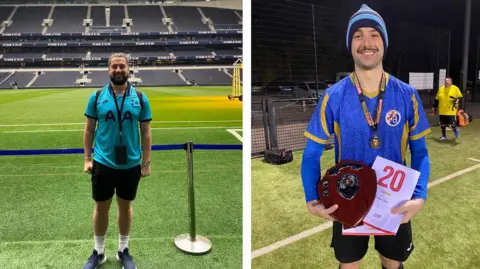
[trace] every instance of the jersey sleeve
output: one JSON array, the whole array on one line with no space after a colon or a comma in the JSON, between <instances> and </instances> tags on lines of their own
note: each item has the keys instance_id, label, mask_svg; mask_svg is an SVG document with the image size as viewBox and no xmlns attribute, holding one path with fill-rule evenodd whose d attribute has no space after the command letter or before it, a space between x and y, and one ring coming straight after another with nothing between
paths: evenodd
<instances>
[{"instance_id":1,"label":"jersey sleeve","mask_svg":"<svg viewBox=\"0 0 480 269\"><path fill-rule=\"evenodd\" d=\"M410 110L408 122L409 128L409 140L416 140L423 137L431 132L430 126L426 116L426 114L420 98L417 90L414 90L412 94L411 99L409 103Z\"/></svg>"},{"instance_id":2,"label":"jersey sleeve","mask_svg":"<svg viewBox=\"0 0 480 269\"><path fill-rule=\"evenodd\" d=\"M93 119L98 120L98 117L96 112L95 109L96 103L95 105L96 93L95 91L94 93L92 93L88 101L84 114L87 117Z\"/></svg>"},{"instance_id":3,"label":"jersey sleeve","mask_svg":"<svg viewBox=\"0 0 480 269\"><path fill-rule=\"evenodd\" d=\"M321 99L315 110L307 127L304 133L306 137L318 143L323 144L327 144L330 137L333 132L333 125L334 119L330 97L327 92Z\"/></svg>"},{"instance_id":4,"label":"jersey sleeve","mask_svg":"<svg viewBox=\"0 0 480 269\"><path fill-rule=\"evenodd\" d=\"M151 121L152 119L151 107L147 96L146 95L142 93L143 95L143 108L140 114L139 119L140 122L144 122Z\"/></svg>"}]
</instances>

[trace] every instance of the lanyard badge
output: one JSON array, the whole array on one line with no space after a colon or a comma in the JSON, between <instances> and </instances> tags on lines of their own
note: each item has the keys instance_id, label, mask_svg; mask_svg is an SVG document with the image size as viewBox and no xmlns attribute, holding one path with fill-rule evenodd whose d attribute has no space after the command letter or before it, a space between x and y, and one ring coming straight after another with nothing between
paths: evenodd
<instances>
[{"instance_id":1,"label":"lanyard badge","mask_svg":"<svg viewBox=\"0 0 480 269\"><path fill-rule=\"evenodd\" d=\"M127 164L128 156L126 145L123 144L122 125L122 112L124 107L125 101L127 94L128 91L129 93L129 87L126 89L124 93L122 99L121 106L120 108L118 107L117 98L114 91L112 90L110 85L110 88L111 92L114 97L114 101L116 108L118 121L120 140L120 144L115 146L115 161L117 165L123 165Z\"/></svg>"},{"instance_id":2,"label":"lanyard badge","mask_svg":"<svg viewBox=\"0 0 480 269\"><path fill-rule=\"evenodd\" d=\"M363 112L368 125L369 125L372 130L373 134L372 138L370 140L370 146L375 149L378 149L380 146L380 140L377 134L379 121L380 121L380 116L382 111L383 103L384 96L386 88L386 77L383 71L382 76L380 83L380 90L374 114L376 115L374 122L372 116L368 110L364 95L359 81L354 71L352 78L356 88L358 96L360 100Z\"/></svg>"}]
</instances>

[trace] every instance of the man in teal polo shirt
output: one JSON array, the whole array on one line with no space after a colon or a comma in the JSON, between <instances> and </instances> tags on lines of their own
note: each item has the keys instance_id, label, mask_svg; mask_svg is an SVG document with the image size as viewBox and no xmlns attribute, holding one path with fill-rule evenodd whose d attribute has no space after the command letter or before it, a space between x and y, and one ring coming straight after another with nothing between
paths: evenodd
<instances>
[{"instance_id":1,"label":"man in teal polo shirt","mask_svg":"<svg viewBox=\"0 0 480 269\"><path fill-rule=\"evenodd\" d=\"M129 235L132 224L132 208L131 203L135 198L140 178L150 175L151 136L150 125L152 118L149 101L145 95L130 85L128 81L129 73L128 59L125 53L115 53L110 56L108 64L108 71L111 82L100 90L95 92L91 95L86 108L85 114L87 118L84 134L84 149L85 155L84 172L91 174L92 182L92 196L95 202L95 206L93 214L94 238L95 246L92 254L83 268L88 269L95 269L106 261L105 248L105 237L108 226L109 210L115 191L118 205L118 214L119 244L116 258L122 265L124 269L137 269L133 259L129 253L128 242ZM95 142L94 158L92 162L91 153L94 140ZM143 161L142 158L142 149L143 145ZM138 128L140 123L140 133Z\"/></svg>"}]
</instances>

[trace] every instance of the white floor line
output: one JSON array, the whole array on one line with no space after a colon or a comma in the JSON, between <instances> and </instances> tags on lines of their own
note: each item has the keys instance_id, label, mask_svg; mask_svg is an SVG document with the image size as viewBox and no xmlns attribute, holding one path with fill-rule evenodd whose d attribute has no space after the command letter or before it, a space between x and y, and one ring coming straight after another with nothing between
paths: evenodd
<instances>
[{"instance_id":1,"label":"white floor line","mask_svg":"<svg viewBox=\"0 0 480 269\"><path fill-rule=\"evenodd\" d=\"M251 255L252 260L256 258L264 255L274 251L280 248L288 245L317 233L321 232L331 227L333 223L330 221L323 224L313 228L292 236L282 240L276 242L270 245L253 251ZM454 173L441 178L434 181L428 184L428 188L432 187L449 180L469 172L474 170L480 168L480 164L476 164L476 165L460 170Z\"/></svg>"},{"instance_id":2,"label":"white floor line","mask_svg":"<svg viewBox=\"0 0 480 269\"><path fill-rule=\"evenodd\" d=\"M19 127L38 126L53 126L74 125L85 125L85 121L81 123L51 123L31 124L0 124L0 127ZM214 120L210 121L151 121L152 124L157 123L214 123L235 122L242 122L242 120Z\"/></svg>"},{"instance_id":3,"label":"white floor line","mask_svg":"<svg viewBox=\"0 0 480 269\"><path fill-rule=\"evenodd\" d=\"M227 129L227 131L236 137L239 141L243 143L243 138L239 133L238 135L237 131L242 131L242 129Z\"/></svg>"},{"instance_id":4,"label":"white floor line","mask_svg":"<svg viewBox=\"0 0 480 269\"><path fill-rule=\"evenodd\" d=\"M227 127L229 126L210 126L212 127L206 126L200 126L198 127L152 127L151 130L184 130L205 129L219 129L232 128L236 128L240 126ZM28 130L8 131L2 131L2 133L39 133L58 132L77 132L84 131L84 129L65 129L63 130L60 129L56 130Z\"/></svg>"}]
</instances>

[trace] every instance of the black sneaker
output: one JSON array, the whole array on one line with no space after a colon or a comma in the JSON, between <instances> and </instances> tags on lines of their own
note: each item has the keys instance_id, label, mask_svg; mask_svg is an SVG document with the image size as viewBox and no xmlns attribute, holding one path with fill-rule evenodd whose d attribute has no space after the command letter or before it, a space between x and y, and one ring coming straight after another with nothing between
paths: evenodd
<instances>
[{"instance_id":1,"label":"black sneaker","mask_svg":"<svg viewBox=\"0 0 480 269\"><path fill-rule=\"evenodd\" d=\"M128 248L125 248L123 252L118 251L116 257L118 262L122 265L122 269L135 269L137 268L135 263L134 262L132 257L129 253L129 252Z\"/></svg>"},{"instance_id":2,"label":"black sneaker","mask_svg":"<svg viewBox=\"0 0 480 269\"><path fill-rule=\"evenodd\" d=\"M106 254L98 254L97 250L94 249L92 254L89 258L87 262L84 266L83 269L96 269L100 267L106 260L108 258L104 255Z\"/></svg>"}]
</instances>

